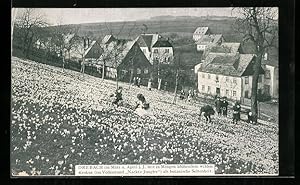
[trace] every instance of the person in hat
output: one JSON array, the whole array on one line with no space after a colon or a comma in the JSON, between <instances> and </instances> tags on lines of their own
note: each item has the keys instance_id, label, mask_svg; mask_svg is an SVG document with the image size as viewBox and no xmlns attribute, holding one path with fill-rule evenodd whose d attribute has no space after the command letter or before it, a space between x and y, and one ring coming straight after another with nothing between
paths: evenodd
<instances>
[{"instance_id":1,"label":"person in hat","mask_svg":"<svg viewBox=\"0 0 300 185\"><path fill-rule=\"evenodd\" d=\"M221 103L221 107L222 115L226 117L227 117L228 107L228 102L226 97L223 97Z\"/></svg>"},{"instance_id":2,"label":"person in hat","mask_svg":"<svg viewBox=\"0 0 300 185\"><path fill-rule=\"evenodd\" d=\"M252 112L250 111L252 110L249 110L247 116L248 120L247 118L247 122L253 124L254 122L254 117Z\"/></svg>"},{"instance_id":3,"label":"person in hat","mask_svg":"<svg viewBox=\"0 0 300 185\"><path fill-rule=\"evenodd\" d=\"M179 99L180 98L182 101L184 99L185 93L183 89L182 89L180 93Z\"/></svg>"},{"instance_id":4,"label":"person in hat","mask_svg":"<svg viewBox=\"0 0 300 185\"><path fill-rule=\"evenodd\" d=\"M220 97L217 97L215 103L216 111L219 117L221 114L221 105L222 103Z\"/></svg>"},{"instance_id":5,"label":"person in hat","mask_svg":"<svg viewBox=\"0 0 300 185\"><path fill-rule=\"evenodd\" d=\"M118 106L119 106L119 103L122 99L123 101L122 94L122 87L118 87L118 88L115 92L113 96L114 96L114 99L112 103Z\"/></svg>"},{"instance_id":6,"label":"person in hat","mask_svg":"<svg viewBox=\"0 0 300 185\"><path fill-rule=\"evenodd\" d=\"M240 119L240 115L241 107L239 102L237 101L236 101L233 107L233 123L236 123L237 125L237 123Z\"/></svg>"},{"instance_id":7,"label":"person in hat","mask_svg":"<svg viewBox=\"0 0 300 185\"><path fill-rule=\"evenodd\" d=\"M148 81L148 85L147 86L148 90L150 90L151 92L152 82L151 77Z\"/></svg>"}]
</instances>

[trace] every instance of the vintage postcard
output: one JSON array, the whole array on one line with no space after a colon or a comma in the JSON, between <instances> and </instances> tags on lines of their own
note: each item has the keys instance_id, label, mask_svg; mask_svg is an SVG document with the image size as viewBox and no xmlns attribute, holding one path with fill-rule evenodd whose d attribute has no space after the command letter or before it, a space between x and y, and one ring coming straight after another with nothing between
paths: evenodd
<instances>
[{"instance_id":1,"label":"vintage postcard","mask_svg":"<svg viewBox=\"0 0 300 185\"><path fill-rule=\"evenodd\" d=\"M239 176L279 176L279 141L278 98L279 94L278 49L278 8L263 7L229 8L222 8L12 8L11 113L11 177L38 176L216 176L234 175Z\"/></svg>"}]
</instances>

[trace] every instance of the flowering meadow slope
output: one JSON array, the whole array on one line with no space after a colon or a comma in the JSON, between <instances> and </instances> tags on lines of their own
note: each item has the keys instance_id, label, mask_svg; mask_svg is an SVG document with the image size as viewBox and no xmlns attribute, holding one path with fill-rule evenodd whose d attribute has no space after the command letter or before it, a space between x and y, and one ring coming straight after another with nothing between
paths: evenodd
<instances>
[{"instance_id":1,"label":"flowering meadow slope","mask_svg":"<svg viewBox=\"0 0 300 185\"><path fill-rule=\"evenodd\" d=\"M213 117L213 123L207 124L198 116L201 102L190 103L178 100L176 105L171 104L173 96L169 93L155 90L149 91L144 87L130 87L125 83L119 83L123 88L124 105L117 108L110 105L108 98L109 94L113 92L116 86L114 81L105 80L71 71L36 63L32 61L26 61L16 58L12 58L12 81L11 166L13 174L46 175L74 175L74 165L81 164L162 164L194 163L203 164L208 163L216 165L216 174L273 174L278 173L278 124L258 125L252 125L242 122L237 125L232 124L229 119ZM139 118L133 111L137 93L143 93L153 109L156 120Z\"/></svg>"}]
</instances>

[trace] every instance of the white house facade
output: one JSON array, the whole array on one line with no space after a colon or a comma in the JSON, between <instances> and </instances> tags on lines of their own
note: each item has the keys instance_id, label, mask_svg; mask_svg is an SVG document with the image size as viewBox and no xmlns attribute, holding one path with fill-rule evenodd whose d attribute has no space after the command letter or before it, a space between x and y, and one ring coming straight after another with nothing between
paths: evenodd
<instances>
[{"instance_id":1,"label":"white house facade","mask_svg":"<svg viewBox=\"0 0 300 185\"><path fill-rule=\"evenodd\" d=\"M251 91L253 70L252 69L253 65L254 55L250 54L209 54L205 60L199 65L197 65L198 71L197 75L198 79L198 85L197 83L199 93L206 94L214 96L217 95L221 96L225 96L230 99L244 101L244 98L249 99L251 96ZM261 72L258 87L259 91L263 91L263 70L261 67Z\"/></svg>"}]
</instances>

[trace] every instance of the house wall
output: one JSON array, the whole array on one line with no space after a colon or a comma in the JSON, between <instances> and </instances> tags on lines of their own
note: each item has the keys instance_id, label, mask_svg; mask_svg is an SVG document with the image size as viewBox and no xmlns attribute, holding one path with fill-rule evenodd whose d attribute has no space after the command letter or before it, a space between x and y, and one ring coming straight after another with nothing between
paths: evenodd
<instances>
[{"instance_id":1,"label":"house wall","mask_svg":"<svg viewBox=\"0 0 300 185\"><path fill-rule=\"evenodd\" d=\"M214 95L217 95L217 88L221 89L220 90L220 96L225 96L230 99L236 100L240 100L242 96L242 81L241 77L235 77L231 76L219 75L203 72L198 72L198 89L199 93ZM208 87L209 88L211 89L209 91ZM203 86L204 84L204 88L203 90ZM218 81L217 79L218 76Z\"/></svg>"},{"instance_id":2,"label":"house wall","mask_svg":"<svg viewBox=\"0 0 300 185\"><path fill-rule=\"evenodd\" d=\"M243 76L242 78L241 76L242 82L242 97L244 98L251 99L252 87L253 80L253 76ZM262 94L264 91L264 86L263 79L264 75L260 75L260 77L262 80L262 82L258 82L258 90L261 89ZM248 98L246 94L248 93Z\"/></svg>"},{"instance_id":3,"label":"house wall","mask_svg":"<svg viewBox=\"0 0 300 185\"><path fill-rule=\"evenodd\" d=\"M270 88L270 94L272 98L278 98L279 94L279 82L278 84L279 78L278 67L267 65L265 65L265 70L270 72L270 78L266 78L268 77L265 75L264 76L264 85L268 85Z\"/></svg>"},{"instance_id":4,"label":"house wall","mask_svg":"<svg viewBox=\"0 0 300 185\"><path fill-rule=\"evenodd\" d=\"M197 47L197 51L204 51L206 49L207 45L205 44L198 44Z\"/></svg>"},{"instance_id":5,"label":"house wall","mask_svg":"<svg viewBox=\"0 0 300 185\"><path fill-rule=\"evenodd\" d=\"M153 47L151 53L152 51L151 61L150 59L151 64L153 64L153 60L157 58L158 58L161 63L168 64L172 61L173 57L173 48L171 47ZM170 50L168 51L170 52L166 53L166 49ZM157 50L157 52L154 51Z\"/></svg>"},{"instance_id":6,"label":"house wall","mask_svg":"<svg viewBox=\"0 0 300 185\"><path fill-rule=\"evenodd\" d=\"M150 77L151 69L151 65L149 61L144 54L137 44L136 43L128 53L121 64L119 65L118 70L120 71L120 75L119 77L127 81L129 80L131 75L131 71L133 72L133 76L138 76L142 78L148 78ZM137 50L134 49L136 46Z\"/></svg>"}]
</instances>

